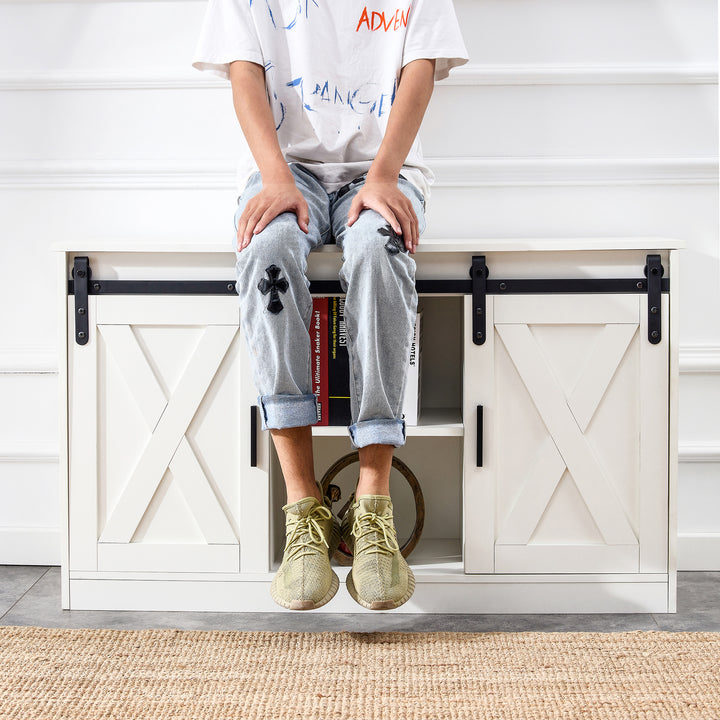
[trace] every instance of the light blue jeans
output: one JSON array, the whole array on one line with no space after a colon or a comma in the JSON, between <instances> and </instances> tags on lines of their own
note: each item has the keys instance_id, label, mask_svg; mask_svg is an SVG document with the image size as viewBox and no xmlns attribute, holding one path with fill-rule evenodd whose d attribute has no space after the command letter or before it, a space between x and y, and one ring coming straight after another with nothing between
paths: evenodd
<instances>
[{"instance_id":1,"label":"light blue jeans","mask_svg":"<svg viewBox=\"0 0 720 720\"><path fill-rule=\"evenodd\" d=\"M296 427L317 423L317 400L312 391L310 333L312 299L306 274L308 253L333 240L343 253L339 281L345 296L345 316L350 373L351 425L347 428L354 448L375 444L405 445L406 436L402 408L418 299L415 284L416 262L384 218L373 210L364 210L354 224L347 228L347 217L352 200L365 181L364 175L329 195L316 177L302 166L290 164L295 181L309 205L309 234L300 230L295 213L287 212L278 216L241 251L237 251L237 237L232 238L236 256L236 287L239 298L240 318L250 358L262 419L262 429ZM425 228L423 193L401 176L397 186L411 201L418 218L420 234ZM235 231L247 201L263 188L258 172L249 181L239 200L234 219Z\"/></svg>"}]
</instances>

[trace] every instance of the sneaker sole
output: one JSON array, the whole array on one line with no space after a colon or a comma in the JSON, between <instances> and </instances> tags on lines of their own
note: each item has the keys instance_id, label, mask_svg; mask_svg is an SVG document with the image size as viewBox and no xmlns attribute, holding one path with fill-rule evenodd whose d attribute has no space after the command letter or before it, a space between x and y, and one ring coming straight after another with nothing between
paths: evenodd
<instances>
[{"instance_id":1,"label":"sneaker sole","mask_svg":"<svg viewBox=\"0 0 720 720\"><path fill-rule=\"evenodd\" d=\"M348 591L351 596L357 603L366 608L372 610L385 610L394 609L404 604L413 595L415 587L415 576L409 568L408 583L408 590L401 598L395 601L390 600L386 601L374 601L370 603L363 600L358 594L352 579L352 572L347 573L346 586Z\"/></svg>"},{"instance_id":2,"label":"sneaker sole","mask_svg":"<svg viewBox=\"0 0 720 720\"><path fill-rule=\"evenodd\" d=\"M332 575L330 588L324 597L320 600L316 602L310 601L285 601L276 594L271 584L270 593L272 598L279 606L292 610L310 610L318 608L324 605L334 597L339 588L339 579L333 570Z\"/></svg>"}]
</instances>

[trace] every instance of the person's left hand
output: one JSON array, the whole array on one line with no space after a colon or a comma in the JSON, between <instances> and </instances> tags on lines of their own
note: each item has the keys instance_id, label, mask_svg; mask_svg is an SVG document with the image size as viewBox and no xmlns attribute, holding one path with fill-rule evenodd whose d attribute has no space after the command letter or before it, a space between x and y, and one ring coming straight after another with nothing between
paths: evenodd
<instances>
[{"instance_id":1,"label":"person's left hand","mask_svg":"<svg viewBox=\"0 0 720 720\"><path fill-rule=\"evenodd\" d=\"M397 180L393 181L367 180L353 200L348 215L348 227L354 224L363 209L372 209L379 213L390 225L397 235L401 235L408 251L414 253L419 241L419 222L411 202L403 192L398 188Z\"/></svg>"}]
</instances>

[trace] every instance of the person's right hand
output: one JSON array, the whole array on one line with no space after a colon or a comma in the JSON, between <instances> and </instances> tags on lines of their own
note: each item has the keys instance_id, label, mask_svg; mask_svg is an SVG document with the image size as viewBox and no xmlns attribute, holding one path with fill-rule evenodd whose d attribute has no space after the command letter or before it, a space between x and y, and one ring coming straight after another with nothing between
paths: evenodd
<instances>
[{"instance_id":1,"label":"person's right hand","mask_svg":"<svg viewBox=\"0 0 720 720\"><path fill-rule=\"evenodd\" d=\"M276 217L284 212L292 211L296 214L298 225L304 233L309 233L309 213L307 201L297 187L294 182L269 184L249 200L238 221L237 238L237 248L240 252L250 243L252 236L260 232Z\"/></svg>"}]
</instances>

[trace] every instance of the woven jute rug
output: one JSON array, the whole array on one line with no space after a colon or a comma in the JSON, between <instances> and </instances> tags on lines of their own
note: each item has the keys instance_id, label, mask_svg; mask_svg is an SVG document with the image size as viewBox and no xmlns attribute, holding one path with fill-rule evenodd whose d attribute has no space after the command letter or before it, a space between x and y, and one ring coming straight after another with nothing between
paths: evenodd
<instances>
[{"instance_id":1,"label":"woven jute rug","mask_svg":"<svg viewBox=\"0 0 720 720\"><path fill-rule=\"evenodd\" d=\"M720 718L720 633L621 632L417 633L392 632L338 633L77 629L0 626L0 718L37 719L227 720L389 719L527 720L576 719L713 720Z\"/></svg>"}]
</instances>

